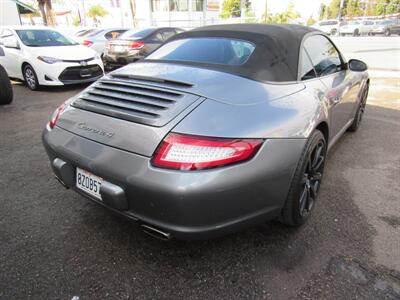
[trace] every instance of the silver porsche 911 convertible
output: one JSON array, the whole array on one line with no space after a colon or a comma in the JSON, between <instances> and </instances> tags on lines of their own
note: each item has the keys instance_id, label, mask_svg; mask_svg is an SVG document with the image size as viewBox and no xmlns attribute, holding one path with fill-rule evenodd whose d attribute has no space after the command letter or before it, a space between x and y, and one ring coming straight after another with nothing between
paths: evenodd
<instances>
[{"instance_id":1,"label":"silver porsche 911 convertible","mask_svg":"<svg viewBox=\"0 0 400 300\"><path fill-rule=\"evenodd\" d=\"M163 239L185 239L208 238L233 232L242 228L277 218L287 225L299 226L308 219L318 196L328 150L346 130L355 131L360 125L368 96L369 82L366 64L358 60L346 60L329 38L320 31L306 27L291 25L259 25L242 24L203 27L177 35L145 59L108 74L76 96L68 100L57 109L43 132L43 142L56 177L63 185L118 213L138 222L145 232Z\"/></svg>"}]
</instances>

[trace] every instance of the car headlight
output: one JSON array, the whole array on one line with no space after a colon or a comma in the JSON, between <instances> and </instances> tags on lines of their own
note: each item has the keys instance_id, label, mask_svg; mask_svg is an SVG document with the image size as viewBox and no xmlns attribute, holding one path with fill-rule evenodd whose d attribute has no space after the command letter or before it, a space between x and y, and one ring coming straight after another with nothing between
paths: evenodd
<instances>
[{"instance_id":1,"label":"car headlight","mask_svg":"<svg viewBox=\"0 0 400 300\"><path fill-rule=\"evenodd\" d=\"M63 60L55 58L51 57L43 56L39 56L36 58L46 63L51 64L59 62L63 62L61 61Z\"/></svg>"}]
</instances>

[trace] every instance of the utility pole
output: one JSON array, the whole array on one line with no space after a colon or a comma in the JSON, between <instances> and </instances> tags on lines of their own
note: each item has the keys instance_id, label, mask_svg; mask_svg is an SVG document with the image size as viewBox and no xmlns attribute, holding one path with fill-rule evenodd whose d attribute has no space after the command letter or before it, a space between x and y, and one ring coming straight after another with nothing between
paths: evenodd
<instances>
[{"instance_id":1,"label":"utility pole","mask_svg":"<svg viewBox=\"0 0 400 300\"><path fill-rule=\"evenodd\" d=\"M241 23L245 22L244 21L245 13L245 0L241 0L240 3L240 12L241 10L240 17Z\"/></svg>"},{"instance_id":2,"label":"utility pole","mask_svg":"<svg viewBox=\"0 0 400 300\"><path fill-rule=\"evenodd\" d=\"M267 23L267 17L268 13L267 6L268 8L267 4L268 0L265 0L265 9L264 18L264 22Z\"/></svg>"},{"instance_id":3,"label":"utility pole","mask_svg":"<svg viewBox=\"0 0 400 300\"><path fill-rule=\"evenodd\" d=\"M344 7L345 1L346 0L341 0L340 5L338 17L339 20L343 19L342 18L342 12Z\"/></svg>"}]
</instances>

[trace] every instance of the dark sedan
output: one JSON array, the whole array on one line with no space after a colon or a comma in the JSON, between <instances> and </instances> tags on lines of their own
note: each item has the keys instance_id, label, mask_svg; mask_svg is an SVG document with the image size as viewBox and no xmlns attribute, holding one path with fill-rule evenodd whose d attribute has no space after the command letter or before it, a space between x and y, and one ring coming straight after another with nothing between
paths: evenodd
<instances>
[{"instance_id":1,"label":"dark sedan","mask_svg":"<svg viewBox=\"0 0 400 300\"><path fill-rule=\"evenodd\" d=\"M213 237L276 218L291 226L299 226L306 222L315 206L323 177L327 152L346 130L355 131L359 128L365 108L369 86L369 78L366 64L358 60L346 61L329 37L319 30L293 25L238 24L203 27L177 35L139 62L111 72L91 86L59 107L43 132L43 141L55 175L63 185L116 212L138 222L146 233L165 239L173 237L184 239Z\"/></svg>"},{"instance_id":2,"label":"dark sedan","mask_svg":"<svg viewBox=\"0 0 400 300\"><path fill-rule=\"evenodd\" d=\"M149 28L141 30L131 30L124 33L117 39L110 41L107 46L104 55L104 62L106 67L109 68L120 67L140 59L144 57L159 47L168 39L179 33L183 32L184 30L178 28L166 27L161 28Z\"/></svg>"}]
</instances>

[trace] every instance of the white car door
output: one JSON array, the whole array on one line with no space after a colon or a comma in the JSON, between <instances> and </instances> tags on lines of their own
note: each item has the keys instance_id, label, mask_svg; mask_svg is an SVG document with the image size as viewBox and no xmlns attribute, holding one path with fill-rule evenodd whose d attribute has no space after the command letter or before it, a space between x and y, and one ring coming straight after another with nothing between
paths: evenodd
<instances>
[{"instance_id":1,"label":"white car door","mask_svg":"<svg viewBox=\"0 0 400 300\"><path fill-rule=\"evenodd\" d=\"M22 75L20 62L21 60L21 51L19 43L14 33L10 30L4 29L0 38L0 43L2 44L2 48L4 52L4 56L1 57L1 63L6 70L9 76L18 78L22 79L21 77Z\"/></svg>"}]
</instances>

